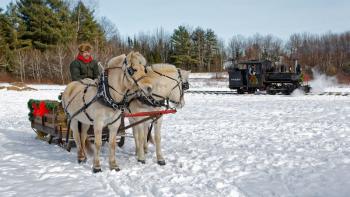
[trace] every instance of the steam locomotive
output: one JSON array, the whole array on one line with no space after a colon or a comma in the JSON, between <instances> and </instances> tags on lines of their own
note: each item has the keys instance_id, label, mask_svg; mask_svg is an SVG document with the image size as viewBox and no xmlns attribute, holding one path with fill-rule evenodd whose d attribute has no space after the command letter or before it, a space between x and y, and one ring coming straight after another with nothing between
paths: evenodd
<instances>
[{"instance_id":1,"label":"steam locomotive","mask_svg":"<svg viewBox=\"0 0 350 197\"><path fill-rule=\"evenodd\" d=\"M231 60L226 62L226 67L228 71L229 75L229 88L237 90L237 93L242 94L246 92L249 93L254 93L257 91L266 91L267 94L275 94L280 93L288 95L292 93L295 89L299 89L307 93L310 91L310 86L303 84L302 74L300 65L296 64L294 69L286 65L277 65L268 60L257 60L239 61L235 61Z\"/></svg>"}]
</instances>

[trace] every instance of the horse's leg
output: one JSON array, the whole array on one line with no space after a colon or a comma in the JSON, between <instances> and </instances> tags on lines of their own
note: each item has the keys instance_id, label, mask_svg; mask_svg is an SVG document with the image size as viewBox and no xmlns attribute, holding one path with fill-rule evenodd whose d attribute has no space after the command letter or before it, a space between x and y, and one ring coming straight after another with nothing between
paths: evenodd
<instances>
[{"instance_id":1,"label":"horse's leg","mask_svg":"<svg viewBox=\"0 0 350 197\"><path fill-rule=\"evenodd\" d=\"M82 123L80 123L76 120L72 120L71 123L71 128L73 132L73 135L77 149L77 159L78 163L82 163L86 159L85 156L83 149L81 145L81 141L79 129L81 129L80 126L77 126Z\"/></svg>"},{"instance_id":2,"label":"horse's leg","mask_svg":"<svg viewBox=\"0 0 350 197\"><path fill-rule=\"evenodd\" d=\"M139 154L138 153L139 144L138 139L138 135L139 137L137 130L136 132L136 128L134 127L132 128L133 134L133 135L135 143L135 155Z\"/></svg>"},{"instance_id":3,"label":"horse's leg","mask_svg":"<svg viewBox=\"0 0 350 197\"><path fill-rule=\"evenodd\" d=\"M90 125L86 124L82 124L81 128L80 137L81 142L82 154L83 152L85 159L81 162L84 162L85 163L87 159L86 141L87 137L87 132L90 127Z\"/></svg>"},{"instance_id":4,"label":"horse's leg","mask_svg":"<svg viewBox=\"0 0 350 197\"><path fill-rule=\"evenodd\" d=\"M120 121L118 121L108 127L109 129L109 164L110 170L114 170L118 171L120 170L117 164L115 155L116 143L116 139L117 131L119 127L120 123Z\"/></svg>"},{"instance_id":5,"label":"horse's leg","mask_svg":"<svg viewBox=\"0 0 350 197\"><path fill-rule=\"evenodd\" d=\"M148 154L148 142L147 137L149 132L149 128L151 124L148 122L147 122L143 124L144 137L143 146L145 155L147 152Z\"/></svg>"},{"instance_id":6,"label":"horse's leg","mask_svg":"<svg viewBox=\"0 0 350 197\"><path fill-rule=\"evenodd\" d=\"M135 142L137 155L137 160L142 163L144 164L145 162L145 158L143 145L144 139L144 132L143 127L144 127L143 123L140 124L133 127L134 133Z\"/></svg>"},{"instance_id":7,"label":"horse's leg","mask_svg":"<svg viewBox=\"0 0 350 197\"><path fill-rule=\"evenodd\" d=\"M100 157L99 159L100 154L100 150L102 145L102 135L103 123L95 120L94 128L95 142L95 147L94 156L93 167L93 171L94 173L101 172Z\"/></svg>"},{"instance_id":8,"label":"horse's leg","mask_svg":"<svg viewBox=\"0 0 350 197\"><path fill-rule=\"evenodd\" d=\"M161 126L163 118L162 117L155 121L154 125L154 129L155 141L156 149L157 163L160 165L165 165L165 158L164 160L161 148Z\"/></svg>"},{"instance_id":9,"label":"horse's leg","mask_svg":"<svg viewBox=\"0 0 350 197\"><path fill-rule=\"evenodd\" d=\"M135 143L135 155L139 154L138 153L138 146L139 148L138 144L139 146L138 137L139 136L137 131L135 130L138 130L134 127L136 126L132 127L132 130ZM129 118L129 123L132 124L135 122L136 122L136 120L131 118Z\"/></svg>"}]
</instances>

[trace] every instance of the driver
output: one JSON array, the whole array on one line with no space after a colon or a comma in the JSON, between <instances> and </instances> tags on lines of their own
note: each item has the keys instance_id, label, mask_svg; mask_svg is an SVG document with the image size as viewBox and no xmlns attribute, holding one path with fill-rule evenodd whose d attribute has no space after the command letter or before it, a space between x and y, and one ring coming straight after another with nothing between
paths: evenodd
<instances>
[{"instance_id":1,"label":"driver","mask_svg":"<svg viewBox=\"0 0 350 197\"><path fill-rule=\"evenodd\" d=\"M77 56L75 60L71 62L70 67L70 72L72 81L77 81L86 78L94 79L98 78L99 74L99 71L97 61L92 58L91 54L92 50L92 46L88 43L84 43L79 45L78 49L79 51Z\"/></svg>"}]
</instances>

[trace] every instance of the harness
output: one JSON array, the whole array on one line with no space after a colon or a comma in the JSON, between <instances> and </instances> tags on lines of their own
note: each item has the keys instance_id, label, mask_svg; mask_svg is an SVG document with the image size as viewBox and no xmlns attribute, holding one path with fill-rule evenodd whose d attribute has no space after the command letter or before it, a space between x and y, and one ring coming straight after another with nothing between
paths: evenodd
<instances>
[{"instance_id":1,"label":"harness","mask_svg":"<svg viewBox=\"0 0 350 197\"><path fill-rule=\"evenodd\" d=\"M99 84L97 93L95 97L99 97L96 99L102 104L115 110L120 110L124 108L126 103L127 103L127 94L129 90L123 96L123 100L122 98L121 102L116 102L112 97L110 93L109 89L111 89L121 95L123 95L120 93L111 86L109 85L108 78L108 69L106 69L101 75L99 80L100 82Z\"/></svg>"},{"instance_id":2,"label":"harness","mask_svg":"<svg viewBox=\"0 0 350 197\"><path fill-rule=\"evenodd\" d=\"M128 94L129 90L123 95L123 98L120 102L115 101L112 97L110 93L109 88L121 95L122 94L109 85L108 80L108 74L110 69L122 69L126 65L126 71L125 69L123 78L128 74L136 85L139 86L137 82L146 76L143 76L136 80L132 77L136 70L132 68L132 66L127 67L128 63L125 57L122 67L109 68L105 69L100 75L98 84L87 84L80 80L79 82L85 86L82 99L84 104L81 108L71 115L67 110L72 102L81 92L79 92L75 95L73 97L68 103L65 107L64 110L67 116L68 122L68 128L66 137L66 141L68 144L69 137L69 133L71 121L74 117L83 112L89 120L91 122L95 122L91 117L86 110L87 108L97 101L106 106L111 108L116 111L121 109L122 113L129 103L127 102L128 98L131 94ZM97 94L87 103L85 97L88 87L97 87ZM121 118L121 113L116 119L106 125L111 125Z\"/></svg>"}]
</instances>

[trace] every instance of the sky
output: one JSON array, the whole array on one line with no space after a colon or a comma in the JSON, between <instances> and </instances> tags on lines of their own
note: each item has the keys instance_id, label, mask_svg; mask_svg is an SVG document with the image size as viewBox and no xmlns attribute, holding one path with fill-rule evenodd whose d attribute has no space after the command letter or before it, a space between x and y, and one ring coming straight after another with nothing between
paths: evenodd
<instances>
[{"instance_id":1,"label":"sky","mask_svg":"<svg viewBox=\"0 0 350 197\"><path fill-rule=\"evenodd\" d=\"M350 30L350 0L175 0L110 0L84 0L94 6L96 16L100 17L104 16L111 20L116 26L122 36L132 36L141 32L150 33L154 32L160 28L171 34L179 25L183 25L195 28L199 26L205 29L209 28L213 29L218 36L226 42L234 35L240 34L247 37L259 33L263 35L272 34L286 41L291 34L307 32L321 34L326 33L330 31L334 33L342 32ZM0 0L0 7L5 8L8 3L15 0Z\"/></svg>"}]
</instances>

